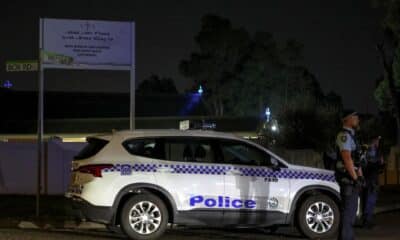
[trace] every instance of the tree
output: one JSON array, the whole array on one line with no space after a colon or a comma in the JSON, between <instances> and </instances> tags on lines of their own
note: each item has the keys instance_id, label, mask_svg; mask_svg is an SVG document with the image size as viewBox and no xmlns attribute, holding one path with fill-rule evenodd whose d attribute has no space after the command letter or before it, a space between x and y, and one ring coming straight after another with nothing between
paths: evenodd
<instances>
[{"instance_id":1,"label":"tree","mask_svg":"<svg viewBox=\"0 0 400 240\"><path fill-rule=\"evenodd\" d=\"M277 78L281 73L281 67L279 62L277 45L271 34L266 32L257 32L251 40L248 48L248 52L244 55L239 65L236 70L234 77L227 87L226 95L229 96L226 103L228 112L232 115L241 116L256 116L260 114L268 101L268 97L271 93L273 79Z\"/></svg>"},{"instance_id":2,"label":"tree","mask_svg":"<svg viewBox=\"0 0 400 240\"><path fill-rule=\"evenodd\" d=\"M150 77L142 81L138 86L136 90L136 93L140 95L156 95L177 94L178 92L175 85L174 81L170 78L161 78L157 75L151 75Z\"/></svg>"},{"instance_id":3,"label":"tree","mask_svg":"<svg viewBox=\"0 0 400 240\"><path fill-rule=\"evenodd\" d=\"M228 102L228 110L234 115L258 116L263 113L266 106L270 107L277 113L285 109L290 99L295 98L300 101L302 96L313 96L318 99L322 99L323 95L322 91L317 80L311 72L300 64L302 57L302 45L291 38L282 45L278 44L270 33L264 32L257 32L252 39L248 53L239 66L236 76L229 87L230 91L226 93L231 96Z\"/></svg>"},{"instance_id":4,"label":"tree","mask_svg":"<svg viewBox=\"0 0 400 240\"><path fill-rule=\"evenodd\" d=\"M214 115L219 116L224 116L226 95L225 90L228 83L231 82L238 64L247 50L250 39L248 32L241 28L233 28L229 20L213 15L207 15L202 18L201 30L195 38L196 43L198 46L198 51L191 54L190 58L181 62L179 67L182 74L186 77L193 79L197 86L202 85L207 92L207 97L206 101L211 105Z\"/></svg>"},{"instance_id":5,"label":"tree","mask_svg":"<svg viewBox=\"0 0 400 240\"><path fill-rule=\"evenodd\" d=\"M324 95L316 77L302 64L303 52L303 45L292 38L279 44L270 32L257 32L253 35L249 35L244 29L232 27L229 20L213 15L206 15L202 20L202 27L195 39L199 49L191 55L189 59L181 62L180 69L184 76L193 79L195 84L191 91L196 91L201 83L204 90L203 98L208 102L216 116L230 115L235 116L248 116L259 117L261 127L266 106L272 109L274 118L278 118L279 126L283 128L281 132L284 137L281 141L285 146L298 148L307 147L315 148L320 150L329 143L335 134L338 115L342 105L340 97L333 93L327 96ZM260 133L265 132L260 127Z\"/></svg>"},{"instance_id":6,"label":"tree","mask_svg":"<svg viewBox=\"0 0 400 240\"><path fill-rule=\"evenodd\" d=\"M337 112L342 112L342 107L343 105L341 96L332 91L330 91L325 97L325 105L327 105L335 108L339 111Z\"/></svg>"},{"instance_id":7,"label":"tree","mask_svg":"<svg viewBox=\"0 0 400 240\"><path fill-rule=\"evenodd\" d=\"M385 17L383 21L383 26L386 40L376 45L381 58L384 71L384 76L378 84L374 94L381 110L390 112L395 118L397 127L396 138L397 145L400 145L400 0L381 0L374 3L384 8L385 12Z\"/></svg>"},{"instance_id":8,"label":"tree","mask_svg":"<svg viewBox=\"0 0 400 240\"><path fill-rule=\"evenodd\" d=\"M192 53L189 59L180 62L180 70L184 76L194 80L195 86L191 89L197 89L200 84L205 90L204 98L216 116L230 115L241 116L258 116L266 105L279 109L286 104L289 98L295 93L304 94L304 91L321 92L317 82L314 77L306 68L299 65L302 55L303 45L292 38L281 44L276 42L271 33L265 32L256 32L252 37L242 28L236 28L232 26L229 20L213 15L207 15L202 18L202 28L195 38L199 50Z\"/></svg>"},{"instance_id":9,"label":"tree","mask_svg":"<svg viewBox=\"0 0 400 240\"><path fill-rule=\"evenodd\" d=\"M293 102L280 114L279 118L281 130L278 140L278 144L290 149L299 149L310 148L319 151L325 151L331 146L335 139L336 134L340 124L338 108L322 105L316 103L314 98L310 96L307 97L302 97L302 102L292 99Z\"/></svg>"}]
</instances>

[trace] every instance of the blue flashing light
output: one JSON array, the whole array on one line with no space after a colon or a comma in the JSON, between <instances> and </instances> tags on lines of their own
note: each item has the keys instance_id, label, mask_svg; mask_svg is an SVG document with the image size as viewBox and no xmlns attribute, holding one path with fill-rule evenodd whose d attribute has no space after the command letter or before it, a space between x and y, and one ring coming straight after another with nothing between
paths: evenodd
<instances>
[{"instance_id":1,"label":"blue flashing light","mask_svg":"<svg viewBox=\"0 0 400 240\"><path fill-rule=\"evenodd\" d=\"M181 116L185 116L191 112L192 112L195 107L201 102L201 94L196 93L192 93L187 95L188 96L187 101L184 107L181 109L180 114Z\"/></svg>"},{"instance_id":2,"label":"blue flashing light","mask_svg":"<svg viewBox=\"0 0 400 240\"><path fill-rule=\"evenodd\" d=\"M10 80L6 80L3 84L3 87L8 88L14 87L13 86L13 85Z\"/></svg>"},{"instance_id":3,"label":"blue flashing light","mask_svg":"<svg viewBox=\"0 0 400 240\"><path fill-rule=\"evenodd\" d=\"M201 85L200 85L198 90L198 94L202 95L204 91Z\"/></svg>"}]
</instances>

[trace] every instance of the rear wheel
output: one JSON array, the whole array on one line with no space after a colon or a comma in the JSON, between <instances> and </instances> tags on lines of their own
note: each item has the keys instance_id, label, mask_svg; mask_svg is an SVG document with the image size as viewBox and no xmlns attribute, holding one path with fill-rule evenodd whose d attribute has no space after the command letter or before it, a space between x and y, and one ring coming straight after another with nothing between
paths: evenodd
<instances>
[{"instance_id":1,"label":"rear wheel","mask_svg":"<svg viewBox=\"0 0 400 240\"><path fill-rule=\"evenodd\" d=\"M167 227L168 221L168 212L166 207L164 203L161 199L156 196L152 194L143 194L139 195L136 195L130 198L124 205L122 209L121 218L121 225L124 232L126 234L133 239L142 240L155 239L161 236L165 231Z\"/></svg>"},{"instance_id":2,"label":"rear wheel","mask_svg":"<svg viewBox=\"0 0 400 240\"><path fill-rule=\"evenodd\" d=\"M299 229L303 234L312 239L316 239L327 238L333 237L337 232L339 227L340 215L339 209L336 203L330 197L320 194L322 195L317 195L308 197L301 205L297 217L297 221Z\"/></svg>"}]
</instances>

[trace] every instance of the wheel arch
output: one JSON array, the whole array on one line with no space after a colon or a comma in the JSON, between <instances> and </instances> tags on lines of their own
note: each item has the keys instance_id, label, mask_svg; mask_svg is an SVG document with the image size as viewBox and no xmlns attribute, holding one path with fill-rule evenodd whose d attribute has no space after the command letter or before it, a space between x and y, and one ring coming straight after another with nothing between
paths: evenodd
<instances>
[{"instance_id":1,"label":"wheel arch","mask_svg":"<svg viewBox=\"0 0 400 240\"><path fill-rule=\"evenodd\" d=\"M113 206L113 210L114 214L112 222L112 225L119 225L120 217L121 210L125 202L131 197L135 195L147 193L153 194L161 199L165 204L167 208L169 217L169 222L172 223L174 222L174 217L177 211L177 207L175 202L173 198L169 192L163 188L153 184L145 183L134 183L136 184L131 184L121 189L114 201Z\"/></svg>"},{"instance_id":2,"label":"wheel arch","mask_svg":"<svg viewBox=\"0 0 400 240\"><path fill-rule=\"evenodd\" d=\"M310 196L321 194L327 195L329 197L339 206L340 204L340 193L333 189L329 187L322 185L312 185L314 186L310 186L304 187L297 192L291 203L290 210L286 220L286 223L291 225L295 225L295 219L299 209L300 205Z\"/></svg>"}]
</instances>

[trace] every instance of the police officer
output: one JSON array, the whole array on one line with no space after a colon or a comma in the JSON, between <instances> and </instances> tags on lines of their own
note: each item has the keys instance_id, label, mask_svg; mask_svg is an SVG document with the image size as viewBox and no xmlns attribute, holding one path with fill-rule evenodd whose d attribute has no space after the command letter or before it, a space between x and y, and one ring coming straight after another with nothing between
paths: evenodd
<instances>
[{"instance_id":1,"label":"police officer","mask_svg":"<svg viewBox=\"0 0 400 240\"><path fill-rule=\"evenodd\" d=\"M336 179L340 187L341 199L341 217L339 233L339 239L344 240L350 240L354 239L353 224L355 223L357 211L359 193L363 184L362 170L359 164L358 147L355 135L355 131L359 126L359 118L357 112L353 111L345 111L342 116L343 127L337 135L336 143L338 150L338 159L335 171Z\"/></svg>"},{"instance_id":2,"label":"police officer","mask_svg":"<svg viewBox=\"0 0 400 240\"><path fill-rule=\"evenodd\" d=\"M384 165L383 158L380 151L380 136L372 137L372 142L367 147L366 158L367 162L365 166L363 166L363 172L366 182L365 187L363 190L363 222L363 226L367 228L371 228L375 225L372 221L374 209L376 204L379 186L378 181L379 174L382 169Z\"/></svg>"}]
</instances>

